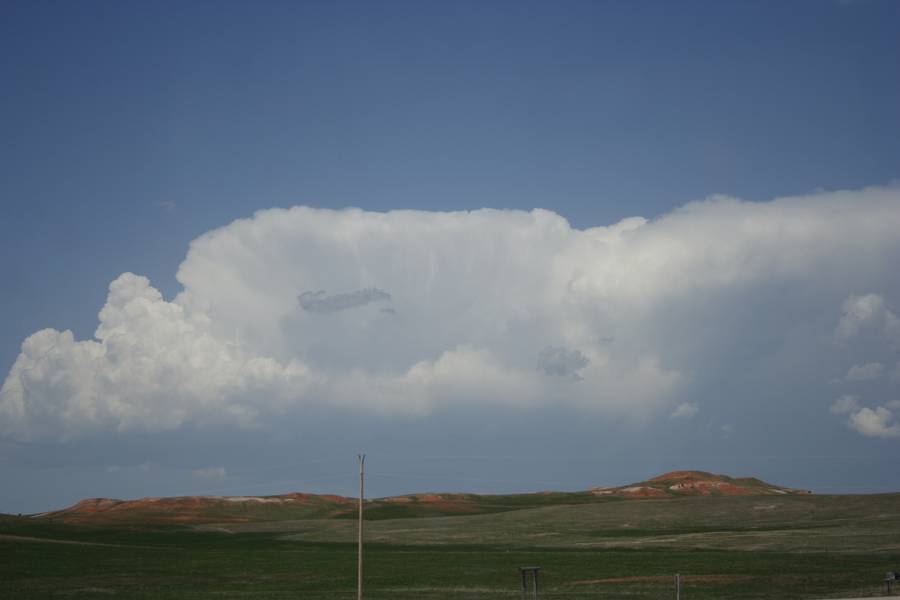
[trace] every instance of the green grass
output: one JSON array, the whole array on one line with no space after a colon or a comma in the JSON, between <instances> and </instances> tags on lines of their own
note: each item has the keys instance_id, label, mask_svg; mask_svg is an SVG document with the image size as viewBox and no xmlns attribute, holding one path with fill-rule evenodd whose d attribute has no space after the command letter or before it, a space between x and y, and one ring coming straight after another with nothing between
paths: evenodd
<instances>
[{"instance_id":1,"label":"green grass","mask_svg":"<svg viewBox=\"0 0 900 600\"><path fill-rule=\"evenodd\" d=\"M530 508L565 505L595 504L628 501L622 498L610 497L599 497L587 492L552 492L542 493L502 495L446 494L452 498L445 502L430 502L411 497L408 502L398 503L383 499L368 500L366 507L366 520L378 520L484 514L515 511ZM333 515L334 518L354 520L357 516L356 508L349 508Z\"/></svg>"},{"instance_id":2,"label":"green grass","mask_svg":"<svg viewBox=\"0 0 900 600\"><path fill-rule=\"evenodd\" d=\"M541 597L553 599L661 599L674 597L672 575L682 573L684 600L857 597L879 595L885 571L900 570L900 495L714 498L551 505L470 516L382 519L367 522L366 598L374 600L489 600L519 597L517 566L541 565ZM75 541L104 545L76 545L0 540L0 598L298 598L316 600L355 598L356 570L355 523L338 518L223 525L235 533L170 526L91 527L9 517L0 518L0 534Z\"/></svg>"},{"instance_id":3,"label":"green grass","mask_svg":"<svg viewBox=\"0 0 900 600\"><path fill-rule=\"evenodd\" d=\"M551 506L461 517L428 517L417 519L376 520L367 524L367 539L380 543L405 545L494 544L500 541L511 548L532 546L640 549L687 549L795 552L900 552L900 493L862 496L719 497L629 501ZM223 527L236 532L282 532L299 541L327 541L352 542L356 535L355 522L337 519L308 519L282 522L229 524Z\"/></svg>"},{"instance_id":4,"label":"green grass","mask_svg":"<svg viewBox=\"0 0 900 600\"><path fill-rule=\"evenodd\" d=\"M499 547L447 546L430 548L371 545L366 554L366 597L374 599L517 598L517 566L536 564L542 567L542 595L549 598L671 598L671 574L685 573L684 598L822 598L836 593L853 595L877 593L878 577L895 564L898 556L868 555L757 553L718 551L673 551L575 550L536 548L511 551ZM355 547L351 544L304 543L279 540L275 534L225 534L156 531L131 536L142 547L68 546L34 543L0 544L0 596L12 598L78 597L177 598L219 597L351 599L355 592ZM626 580L606 583L597 580L616 578ZM93 532L91 538L102 539L102 533ZM124 541L117 533L109 540Z\"/></svg>"}]
</instances>

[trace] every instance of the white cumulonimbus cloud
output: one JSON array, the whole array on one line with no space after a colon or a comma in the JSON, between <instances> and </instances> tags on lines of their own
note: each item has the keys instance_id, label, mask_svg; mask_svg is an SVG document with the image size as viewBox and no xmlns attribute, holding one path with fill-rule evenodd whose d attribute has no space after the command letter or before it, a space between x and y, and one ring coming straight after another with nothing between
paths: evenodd
<instances>
[{"instance_id":1,"label":"white cumulonimbus cloud","mask_svg":"<svg viewBox=\"0 0 900 600\"><path fill-rule=\"evenodd\" d=\"M753 342L776 351L792 327L810 337L808 350L833 332L842 343L871 330L894 339L900 326L887 301L898 290L881 288L900 257L900 187L824 193L754 204L720 196L693 203L652 221L634 217L606 227L575 230L560 216L547 210L455 212L324 210L302 207L266 210L196 238L176 275L184 290L169 302L145 278L127 273L113 281L93 340L76 341L70 331L42 330L28 337L0 392L0 433L19 440L71 438L102 430L170 430L184 425L253 427L279 415L300 415L309 405L359 409L394 415L420 415L442 410L500 407L560 407L601 412L615 418L646 419L654 415L693 416L697 405L684 399L711 374L737 368L740 347ZM831 316L843 300L843 315L836 327ZM796 290L785 302L784 288Z\"/></svg>"},{"instance_id":2,"label":"white cumulonimbus cloud","mask_svg":"<svg viewBox=\"0 0 900 600\"><path fill-rule=\"evenodd\" d=\"M22 428L16 432L25 439L75 435L83 431L109 427L120 429L172 429L186 422L253 424L261 407L240 399L259 391L272 404L309 384L310 373L296 361L283 362L247 353L245 349L213 335L207 315L188 311L179 303L166 302L146 278L124 273L111 284L107 301L100 314L94 341L75 341L71 331L41 330L25 340L20 354L4 384L0 406L7 429L12 424Z\"/></svg>"}]
</instances>

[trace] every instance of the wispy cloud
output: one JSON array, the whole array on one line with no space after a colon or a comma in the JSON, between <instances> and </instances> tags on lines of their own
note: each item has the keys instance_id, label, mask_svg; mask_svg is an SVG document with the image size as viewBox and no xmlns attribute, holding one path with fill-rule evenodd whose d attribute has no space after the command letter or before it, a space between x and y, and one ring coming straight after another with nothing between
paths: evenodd
<instances>
[{"instance_id":1,"label":"wispy cloud","mask_svg":"<svg viewBox=\"0 0 900 600\"><path fill-rule=\"evenodd\" d=\"M859 410L860 406L859 397L854 395L844 395L834 401L828 410L834 414L847 414Z\"/></svg>"},{"instance_id":2,"label":"wispy cloud","mask_svg":"<svg viewBox=\"0 0 900 600\"><path fill-rule=\"evenodd\" d=\"M875 362L862 365L853 365L848 371L845 378L849 381L870 381L880 378L884 370L884 366L880 363Z\"/></svg>"},{"instance_id":3,"label":"wispy cloud","mask_svg":"<svg viewBox=\"0 0 900 600\"><path fill-rule=\"evenodd\" d=\"M675 410L671 413L670 418L677 419L692 419L699 411L698 403L686 402L677 406Z\"/></svg>"},{"instance_id":4,"label":"wispy cloud","mask_svg":"<svg viewBox=\"0 0 900 600\"><path fill-rule=\"evenodd\" d=\"M224 467L208 467L206 468L196 469L192 471L192 475L198 478L209 480L221 480L226 478L227 472Z\"/></svg>"}]
</instances>

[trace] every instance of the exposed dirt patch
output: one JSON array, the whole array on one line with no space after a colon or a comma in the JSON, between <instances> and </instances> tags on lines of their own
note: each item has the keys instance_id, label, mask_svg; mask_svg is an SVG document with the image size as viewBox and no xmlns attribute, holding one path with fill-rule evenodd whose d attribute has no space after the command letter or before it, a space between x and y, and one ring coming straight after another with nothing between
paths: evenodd
<instances>
[{"instance_id":1,"label":"exposed dirt patch","mask_svg":"<svg viewBox=\"0 0 900 600\"><path fill-rule=\"evenodd\" d=\"M664 491L654 487L637 485L639 486L631 486L624 488L620 488L618 491L618 495L626 496L636 498L653 498L666 497L668 494Z\"/></svg>"}]
</instances>

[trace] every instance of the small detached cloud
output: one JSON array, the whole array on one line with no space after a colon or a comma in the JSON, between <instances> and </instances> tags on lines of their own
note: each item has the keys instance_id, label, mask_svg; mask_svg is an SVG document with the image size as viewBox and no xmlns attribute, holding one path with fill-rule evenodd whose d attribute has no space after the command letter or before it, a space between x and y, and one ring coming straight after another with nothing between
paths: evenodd
<instances>
[{"instance_id":1,"label":"small detached cloud","mask_svg":"<svg viewBox=\"0 0 900 600\"><path fill-rule=\"evenodd\" d=\"M835 337L840 341L848 341L866 332L882 335L895 344L900 344L900 319L888 307L883 297L878 294L871 293L862 296L852 295L845 300L842 305L842 315L835 331Z\"/></svg>"},{"instance_id":2,"label":"small detached cloud","mask_svg":"<svg viewBox=\"0 0 900 600\"><path fill-rule=\"evenodd\" d=\"M558 347L548 346L541 351L538 358L538 369L551 376L568 377L574 380L582 380L578 371L588 366L590 361L583 353L578 350L570 350L564 347Z\"/></svg>"},{"instance_id":3,"label":"small detached cloud","mask_svg":"<svg viewBox=\"0 0 900 600\"><path fill-rule=\"evenodd\" d=\"M681 404L674 410L670 416L673 419L691 419L698 413L699 407L697 403L686 402Z\"/></svg>"},{"instance_id":4,"label":"small detached cloud","mask_svg":"<svg viewBox=\"0 0 900 600\"><path fill-rule=\"evenodd\" d=\"M900 423L895 422L893 410L900 410L900 400L895 400L888 402L883 406L878 406L873 408L862 406L859 397L854 395L844 395L834 401L829 410L832 414L849 414L847 424L850 428L867 437L891 438L900 437Z\"/></svg>"},{"instance_id":5,"label":"small detached cloud","mask_svg":"<svg viewBox=\"0 0 900 600\"><path fill-rule=\"evenodd\" d=\"M226 478L227 472L224 467L209 467L193 470L192 473L193 476L201 479L210 480L221 480Z\"/></svg>"},{"instance_id":6,"label":"small detached cloud","mask_svg":"<svg viewBox=\"0 0 900 600\"><path fill-rule=\"evenodd\" d=\"M887 408L882 405L873 409L867 408L863 408L851 415L848 424L850 427L866 437L895 438L900 437L900 423L895 422L893 413Z\"/></svg>"},{"instance_id":7,"label":"small detached cloud","mask_svg":"<svg viewBox=\"0 0 900 600\"><path fill-rule=\"evenodd\" d=\"M847 414L859 410L860 405L858 396L852 395L844 395L834 401L829 410L832 414Z\"/></svg>"},{"instance_id":8,"label":"small detached cloud","mask_svg":"<svg viewBox=\"0 0 900 600\"><path fill-rule=\"evenodd\" d=\"M880 363L875 362L862 365L853 365L848 371L845 377L847 381L869 381L879 379L884 372L884 366Z\"/></svg>"},{"instance_id":9,"label":"small detached cloud","mask_svg":"<svg viewBox=\"0 0 900 600\"><path fill-rule=\"evenodd\" d=\"M327 314L346 310L366 305L374 302L391 301L391 294L377 288L368 288L351 292L328 296L325 291L308 291L298 295L298 300L302 308L308 312L319 314Z\"/></svg>"}]
</instances>

